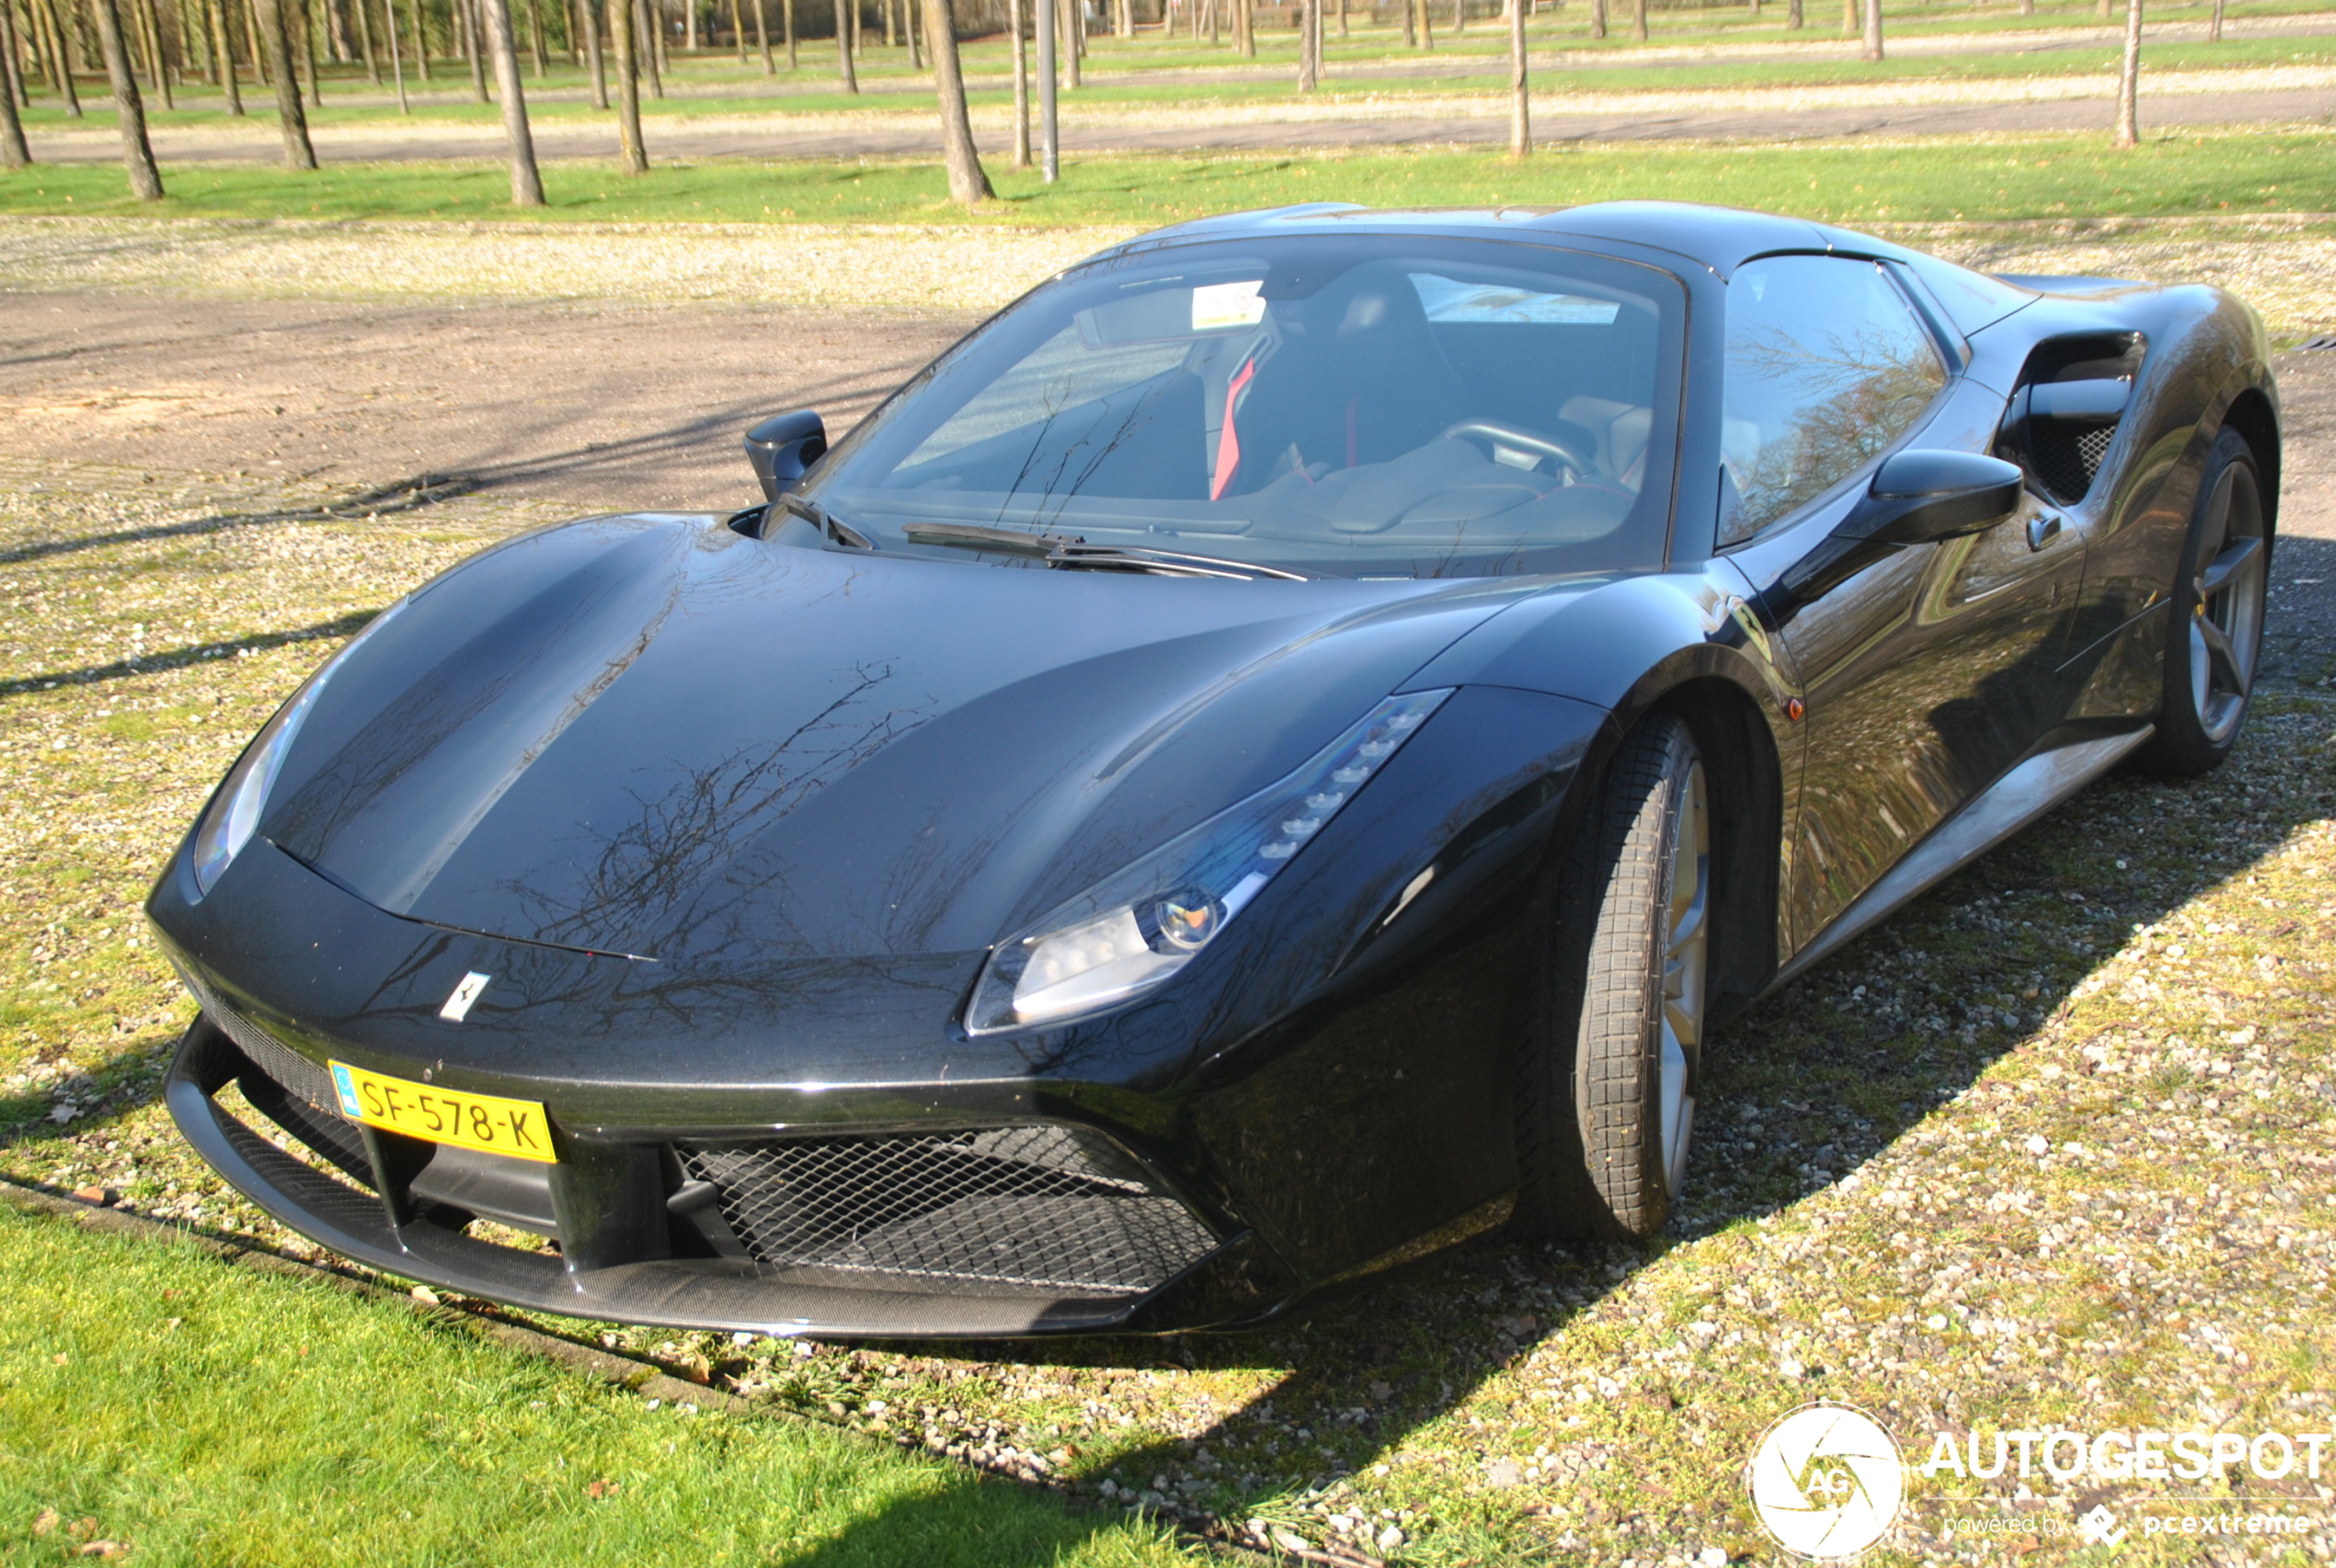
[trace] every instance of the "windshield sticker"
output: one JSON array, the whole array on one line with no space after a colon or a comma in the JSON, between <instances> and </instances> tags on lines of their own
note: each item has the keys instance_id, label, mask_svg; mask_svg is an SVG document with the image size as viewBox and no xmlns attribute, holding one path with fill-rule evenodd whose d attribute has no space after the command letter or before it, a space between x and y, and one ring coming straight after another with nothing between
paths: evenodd
<instances>
[{"instance_id":1,"label":"windshield sticker","mask_svg":"<svg viewBox=\"0 0 2336 1568\"><path fill-rule=\"evenodd\" d=\"M1554 325L1611 325L1621 308L1618 302L1574 295L1538 292L1502 285L1463 283L1434 274L1410 274L1428 321L1435 322ZM1196 316L1199 307L1196 290Z\"/></svg>"},{"instance_id":2,"label":"windshield sticker","mask_svg":"<svg viewBox=\"0 0 2336 1568\"><path fill-rule=\"evenodd\" d=\"M1259 296L1263 279L1225 283L1196 286L1192 292L1191 322L1195 332L1254 326L1261 323L1266 303Z\"/></svg>"}]
</instances>

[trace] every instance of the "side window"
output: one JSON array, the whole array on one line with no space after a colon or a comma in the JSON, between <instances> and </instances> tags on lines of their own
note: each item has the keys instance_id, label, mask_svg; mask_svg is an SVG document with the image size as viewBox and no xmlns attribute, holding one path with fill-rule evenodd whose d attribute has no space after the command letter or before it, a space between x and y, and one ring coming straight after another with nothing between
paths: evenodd
<instances>
[{"instance_id":1,"label":"side window","mask_svg":"<svg viewBox=\"0 0 2336 1568\"><path fill-rule=\"evenodd\" d=\"M1729 283L1723 397L1721 546L1735 543L1815 498L1875 459L1912 425L1945 383L1946 370L1928 329L1881 267L1873 262L1817 256L1782 256L1748 263Z\"/></svg>"}]
</instances>

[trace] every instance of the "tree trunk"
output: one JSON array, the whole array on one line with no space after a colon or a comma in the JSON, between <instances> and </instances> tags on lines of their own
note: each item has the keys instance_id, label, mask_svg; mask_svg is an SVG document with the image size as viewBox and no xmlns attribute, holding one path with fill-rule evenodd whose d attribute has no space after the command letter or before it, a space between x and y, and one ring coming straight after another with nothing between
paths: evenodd
<instances>
[{"instance_id":1,"label":"tree trunk","mask_svg":"<svg viewBox=\"0 0 2336 1568\"><path fill-rule=\"evenodd\" d=\"M1804 0L1789 0L1787 22L1788 30L1799 30L1804 26Z\"/></svg>"},{"instance_id":2,"label":"tree trunk","mask_svg":"<svg viewBox=\"0 0 2336 1568\"><path fill-rule=\"evenodd\" d=\"M1881 62L1884 57L1884 50L1881 0L1864 0L1863 32L1861 58L1868 62Z\"/></svg>"},{"instance_id":3,"label":"tree trunk","mask_svg":"<svg viewBox=\"0 0 2336 1568\"><path fill-rule=\"evenodd\" d=\"M292 64L291 42L286 34L283 7L293 0L256 0L261 10L261 36L274 84L286 167L295 170L313 170L318 166L308 135L300 90Z\"/></svg>"},{"instance_id":4,"label":"tree trunk","mask_svg":"<svg viewBox=\"0 0 2336 1568\"><path fill-rule=\"evenodd\" d=\"M484 44L478 0L455 0L462 18L465 63L470 75L475 100L480 103L488 102Z\"/></svg>"},{"instance_id":5,"label":"tree trunk","mask_svg":"<svg viewBox=\"0 0 2336 1568\"><path fill-rule=\"evenodd\" d=\"M1633 0L1632 16L1632 34L1634 40L1643 43L1648 40L1649 34L1648 29L1647 0Z\"/></svg>"},{"instance_id":6,"label":"tree trunk","mask_svg":"<svg viewBox=\"0 0 2336 1568\"><path fill-rule=\"evenodd\" d=\"M1464 32L1466 15L1466 0L1453 0L1453 32L1456 37Z\"/></svg>"},{"instance_id":7,"label":"tree trunk","mask_svg":"<svg viewBox=\"0 0 2336 1568\"><path fill-rule=\"evenodd\" d=\"M638 74L635 58L633 9L637 0L606 0L605 29L613 55L613 67L616 80L621 137L620 169L629 175L645 174L647 166L642 140L639 109Z\"/></svg>"},{"instance_id":8,"label":"tree trunk","mask_svg":"<svg viewBox=\"0 0 2336 1568\"><path fill-rule=\"evenodd\" d=\"M1435 46L1433 33L1433 18L1429 0L1413 0L1417 15L1420 48L1432 52Z\"/></svg>"},{"instance_id":9,"label":"tree trunk","mask_svg":"<svg viewBox=\"0 0 2336 1568\"><path fill-rule=\"evenodd\" d=\"M1208 11L1208 40L1212 47L1220 43L1220 8L1224 0L1205 0Z\"/></svg>"},{"instance_id":10,"label":"tree trunk","mask_svg":"<svg viewBox=\"0 0 2336 1568\"><path fill-rule=\"evenodd\" d=\"M401 114L410 115L410 106L407 96L395 0L383 0L386 37L389 48L393 75Z\"/></svg>"},{"instance_id":11,"label":"tree trunk","mask_svg":"<svg viewBox=\"0 0 2336 1568\"><path fill-rule=\"evenodd\" d=\"M769 37L766 12L768 0L750 0L753 9L756 40L765 76L775 76L775 66Z\"/></svg>"},{"instance_id":12,"label":"tree trunk","mask_svg":"<svg viewBox=\"0 0 2336 1568\"><path fill-rule=\"evenodd\" d=\"M1525 25L1525 0L1509 0L1511 91L1510 151L1514 158L1524 159L1531 150L1528 63Z\"/></svg>"},{"instance_id":13,"label":"tree trunk","mask_svg":"<svg viewBox=\"0 0 2336 1568\"><path fill-rule=\"evenodd\" d=\"M912 70L922 71L927 68L929 62L924 58L923 28L918 10L919 0L903 0L903 9L906 21L907 39Z\"/></svg>"},{"instance_id":14,"label":"tree trunk","mask_svg":"<svg viewBox=\"0 0 2336 1568\"><path fill-rule=\"evenodd\" d=\"M308 104L321 108L321 96L315 65L315 37L313 20L306 8L305 0L280 0L280 4L292 4L299 25L299 43L298 64L304 69L304 80Z\"/></svg>"},{"instance_id":15,"label":"tree trunk","mask_svg":"<svg viewBox=\"0 0 2336 1568\"><path fill-rule=\"evenodd\" d=\"M1066 67L1066 86L1075 90L1082 86L1082 52L1080 46L1082 26L1082 0L1059 0L1062 21L1061 49Z\"/></svg>"},{"instance_id":16,"label":"tree trunk","mask_svg":"<svg viewBox=\"0 0 2336 1568\"><path fill-rule=\"evenodd\" d=\"M430 54L425 19L421 7L421 0L408 0L409 17L414 40L417 72L419 80L427 85L431 79L429 62Z\"/></svg>"},{"instance_id":17,"label":"tree trunk","mask_svg":"<svg viewBox=\"0 0 2336 1568\"><path fill-rule=\"evenodd\" d=\"M698 0L684 0L685 11L685 28L684 47L686 54L695 54L701 48L699 28L699 8Z\"/></svg>"},{"instance_id":18,"label":"tree trunk","mask_svg":"<svg viewBox=\"0 0 2336 1568\"><path fill-rule=\"evenodd\" d=\"M548 74L548 56L544 36L543 15L540 0L526 0L533 72L539 82L543 81Z\"/></svg>"},{"instance_id":19,"label":"tree trunk","mask_svg":"<svg viewBox=\"0 0 2336 1568\"><path fill-rule=\"evenodd\" d=\"M12 5L0 0L0 49L6 49L5 63L0 65L0 166L11 170L24 168L33 161L24 135L18 109L20 59L17 42Z\"/></svg>"},{"instance_id":20,"label":"tree trunk","mask_svg":"<svg viewBox=\"0 0 2336 1568\"><path fill-rule=\"evenodd\" d=\"M370 10L370 0L354 0L354 7L358 27L358 41L370 84L377 86L381 83L379 62L371 28Z\"/></svg>"},{"instance_id":21,"label":"tree trunk","mask_svg":"<svg viewBox=\"0 0 2336 1568\"><path fill-rule=\"evenodd\" d=\"M795 0L782 0L784 38L790 73L798 69L798 48L795 19Z\"/></svg>"},{"instance_id":22,"label":"tree trunk","mask_svg":"<svg viewBox=\"0 0 2336 1568\"><path fill-rule=\"evenodd\" d=\"M1299 0L1297 17L1299 34L1298 88L1304 93L1313 91L1317 84L1316 67L1312 55L1311 29L1308 21L1308 6L1319 0Z\"/></svg>"},{"instance_id":23,"label":"tree trunk","mask_svg":"<svg viewBox=\"0 0 2336 1568\"><path fill-rule=\"evenodd\" d=\"M844 91L857 95L858 89L851 43L850 23L847 0L833 0L834 18L839 77Z\"/></svg>"},{"instance_id":24,"label":"tree trunk","mask_svg":"<svg viewBox=\"0 0 2336 1568\"><path fill-rule=\"evenodd\" d=\"M1030 97L1028 76L1028 52L1025 37L1025 20L1024 0L1008 0L1013 75L1013 127L1012 166L1018 170L1031 167Z\"/></svg>"},{"instance_id":25,"label":"tree trunk","mask_svg":"<svg viewBox=\"0 0 2336 1568\"><path fill-rule=\"evenodd\" d=\"M323 0L325 29L331 57L335 63L348 63L353 54L340 0Z\"/></svg>"},{"instance_id":26,"label":"tree trunk","mask_svg":"<svg viewBox=\"0 0 2336 1568\"><path fill-rule=\"evenodd\" d=\"M2211 15L2207 41L2217 42L2221 41L2225 9L2225 0L2214 0Z\"/></svg>"},{"instance_id":27,"label":"tree trunk","mask_svg":"<svg viewBox=\"0 0 2336 1568\"><path fill-rule=\"evenodd\" d=\"M2116 121L2113 142L2118 148L2133 148L2138 145L2137 91L2142 37L2143 0L2126 0L2126 14Z\"/></svg>"},{"instance_id":28,"label":"tree trunk","mask_svg":"<svg viewBox=\"0 0 2336 1568\"><path fill-rule=\"evenodd\" d=\"M228 112L235 117L243 117L245 113L240 86L238 59L234 44L232 22L233 7L222 0L205 0L206 16L212 40L212 48L220 65L220 80Z\"/></svg>"},{"instance_id":29,"label":"tree trunk","mask_svg":"<svg viewBox=\"0 0 2336 1568\"><path fill-rule=\"evenodd\" d=\"M603 52L600 14L593 0L580 0L578 10L582 23L587 69L591 84L593 104L596 109L606 110L609 107L607 69Z\"/></svg>"},{"instance_id":30,"label":"tree trunk","mask_svg":"<svg viewBox=\"0 0 2336 1568\"><path fill-rule=\"evenodd\" d=\"M1050 184L1059 178L1059 153L1057 89L1058 7L1055 0L1035 0L1040 120L1040 151L1042 181Z\"/></svg>"},{"instance_id":31,"label":"tree trunk","mask_svg":"<svg viewBox=\"0 0 2336 1568\"><path fill-rule=\"evenodd\" d=\"M7 142L7 167L19 167L32 161L22 134L18 108L30 106L23 77L23 54L19 47L12 0L0 0L0 93L8 98L6 124L0 127L0 138Z\"/></svg>"},{"instance_id":32,"label":"tree trunk","mask_svg":"<svg viewBox=\"0 0 2336 1568\"><path fill-rule=\"evenodd\" d=\"M50 0L29 0L40 49L45 57L52 85L56 87L71 118L82 118L82 111L69 58L64 52L61 35L62 20Z\"/></svg>"},{"instance_id":33,"label":"tree trunk","mask_svg":"<svg viewBox=\"0 0 2336 1568\"><path fill-rule=\"evenodd\" d=\"M739 0L730 0L730 11L735 46L739 63L744 65L748 61L748 50L742 13Z\"/></svg>"},{"instance_id":34,"label":"tree trunk","mask_svg":"<svg viewBox=\"0 0 2336 1568\"><path fill-rule=\"evenodd\" d=\"M91 8L115 101L126 167L132 194L140 200L161 200L164 190L148 140L139 89L132 72L115 0L91 0Z\"/></svg>"},{"instance_id":35,"label":"tree trunk","mask_svg":"<svg viewBox=\"0 0 2336 1568\"><path fill-rule=\"evenodd\" d=\"M170 78L170 64L166 52L159 14L153 0L134 0L148 69L166 110L175 109L175 101Z\"/></svg>"},{"instance_id":36,"label":"tree trunk","mask_svg":"<svg viewBox=\"0 0 2336 1568\"><path fill-rule=\"evenodd\" d=\"M931 59L943 134L943 150L952 199L971 209L995 195L979 157L969 122L951 0L927 0L922 8L926 48Z\"/></svg>"},{"instance_id":37,"label":"tree trunk","mask_svg":"<svg viewBox=\"0 0 2336 1568\"><path fill-rule=\"evenodd\" d=\"M645 72L652 97L661 99L665 96L662 82L661 25L646 0L633 0L632 10L634 24L637 31L636 48L637 64Z\"/></svg>"},{"instance_id":38,"label":"tree trunk","mask_svg":"<svg viewBox=\"0 0 2336 1568\"><path fill-rule=\"evenodd\" d=\"M512 203L521 207L540 207L545 205L525 103L509 0L481 0L487 45L492 57L508 143Z\"/></svg>"}]
</instances>

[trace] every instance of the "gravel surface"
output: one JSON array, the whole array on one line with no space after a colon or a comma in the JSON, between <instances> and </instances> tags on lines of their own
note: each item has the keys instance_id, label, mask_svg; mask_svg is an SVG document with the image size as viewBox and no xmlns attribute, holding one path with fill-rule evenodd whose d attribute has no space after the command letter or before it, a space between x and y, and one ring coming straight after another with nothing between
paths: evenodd
<instances>
[{"instance_id":1,"label":"gravel surface","mask_svg":"<svg viewBox=\"0 0 2336 1568\"><path fill-rule=\"evenodd\" d=\"M1646 1249L1479 1243L1375 1282L1259 1334L1023 1346L838 1347L602 1328L594 1332L750 1398L775 1400L988 1467L1280 1547L1435 1563L1553 1560L1685 1565L1769 1558L1739 1476L1768 1422L1810 1397L1847 1399L1877 1413L1920 1459L1933 1433L2054 1427L2330 1431L2336 1244L2336 637L2329 635L2336 532L2324 486L2336 468L2336 356L2285 355L2291 497L2275 569L2273 651L2245 740L2225 770L2195 784L2112 778L1719 1035L1687 1213ZM0 452L0 587L17 608L0 652L0 1172L311 1254L194 1162L153 1097L186 1003L140 933L142 887L246 735L354 620L481 543L567 509L517 486L367 519L395 498L319 515L356 482L67 462L49 453ZM1875 1562L2084 1561L2067 1527L2097 1502L2133 1523L2165 1509L2147 1489L1917 1478L1900 1528ZM2133 1533L2120 1562L2303 1562L2336 1559L2336 1492L2329 1476L2227 1488L2228 1507L2304 1520L2300 1538L2169 1540ZM510 311L507 332L544 332L566 315ZM2002 1524L1992 1538L1950 1537L1951 1519Z\"/></svg>"}]
</instances>

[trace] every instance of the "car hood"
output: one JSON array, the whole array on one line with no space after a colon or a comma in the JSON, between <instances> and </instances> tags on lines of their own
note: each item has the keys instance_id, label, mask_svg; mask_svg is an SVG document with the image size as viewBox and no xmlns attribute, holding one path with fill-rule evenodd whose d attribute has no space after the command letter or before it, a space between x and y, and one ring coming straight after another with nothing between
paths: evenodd
<instances>
[{"instance_id":1,"label":"car hood","mask_svg":"<svg viewBox=\"0 0 2336 1568\"><path fill-rule=\"evenodd\" d=\"M475 557L429 586L335 670L292 746L260 825L266 838L377 908L449 927L588 950L696 962L978 950L1163 841L1293 769L1461 635L1532 589L1526 584L1222 581L1035 569L797 548L745 538L702 516L596 519L528 535Z\"/></svg>"}]
</instances>

